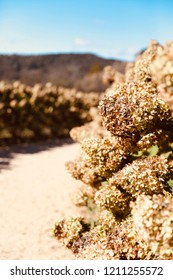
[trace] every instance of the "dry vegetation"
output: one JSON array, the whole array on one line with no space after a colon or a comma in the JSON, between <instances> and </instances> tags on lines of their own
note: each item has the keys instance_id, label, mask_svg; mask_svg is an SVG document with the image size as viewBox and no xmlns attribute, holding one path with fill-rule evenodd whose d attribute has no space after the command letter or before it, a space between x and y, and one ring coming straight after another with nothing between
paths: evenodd
<instances>
[{"instance_id":1,"label":"dry vegetation","mask_svg":"<svg viewBox=\"0 0 173 280\"><path fill-rule=\"evenodd\" d=\"M153 40L145 52L138 56L135 62L128 65L125 75L118 73L111 67L106 68L104 78L110 85L99 104L98 113L96 111L94 121L83 126L71 129L71 137L80 143L82 149L78 159L67 163L67 168L73 177L82 182L81 188L77 190L74 199L75 204L83 209L86 207L86 212L84 216L70 217L56 223L54 230L55 237L71 249L78 259L173 259L173 123L173 42L169 42L162 46Z\"/></svg>"},{"instance_id":2,"label":"dry vegetation","mask_svg":"<svg viewBox=\"0 0 173 280\"><path fill-rule=\"evenodd\" d=\"M48 83L44 86L40 84L37 84L32 87L24 85L20 82L16 82L9 84L2 81L0 84L0 137L1 143L16 143L24 141L39 140L61 137L69 137L69 130L75 126L84 124L84 123L92 120L91 108L97 106L99 101L100 95L94 92L86 93L80 92L73 89L69 89L58 87Z\"/></svg>"}]
</instances>

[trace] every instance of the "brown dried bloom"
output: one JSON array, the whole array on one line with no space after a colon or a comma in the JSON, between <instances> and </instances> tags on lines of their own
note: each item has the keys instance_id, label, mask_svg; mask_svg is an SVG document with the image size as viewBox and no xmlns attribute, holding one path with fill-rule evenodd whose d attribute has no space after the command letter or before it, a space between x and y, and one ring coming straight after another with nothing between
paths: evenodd
<instances>
[{"instance_id":1,"label":"brown dried bloom","mask_svg":"<svg viewBox=\"0 0 173 280\"><path fill-rule=\"evenodd\" d=\"M127 64L125 71L125 81L128 82L133 82L134 80L134 70L135 62L131 62Z\"/></svg>"},{"instance_id":2,"label":"brown dried bloom","mask_svg":"<svg viewBox=\"0 0 173 280\"><path fill-rule=\"evenodd\" d=\"M138 238L148 243L153 252L159 254L159 258L164 259L173 259L173 197L171 196L156 195L150 196L141 195L137 197L136 202L132 203L132 213L134 229L138 232Z\"/></svg>"},{"instance_id":3,"label":"brown dried bloom","mask_svg":"<svg viewBox=\"0 0 173 280\"><path fill-rule=\"evenodd\" d=\"M72 249L78 259L109 259L113 257L114 253L110 249L108 250L106 249L106 245L107 235L117 224L117 222L113 214L108 211L104 210L106 211L101 212L96 226L94 228L87 232L83 233L81 237L73 243Z\"/></svg>"},{"instance_id":4,"label":"brown dried bloom","mask_svg":"<svg viewBox=\"0 0 173 280\"><path fill-rule=\"evenodd\" d=\"M87 225L84 222L84 221L83 217L71 217L69 218L61 221L55 224L54 232L54 236L59 240L62 240L65 246L70 248L75 240L76 240L80 237L81 233L87 229Z\"/></svg>"},{"instance_id":5,"label":"brown dried bloom","mask_svg":"<svg viewBox=\"0 0 173 280\"><path fill-rule=\"evenodd\" d=\"M98 187L98 186L103 179L103 178L98 175L97 170L93 167L95 166L91 165L86 161L85 156L84 154L77 158L77 159L66 163L66 167L70 174L77 180L81 180L83 183L91 185L93 187Z\"/></svg>"},{"instance_id":6,"label":"brown dried bloom","mask_svg":"<svg viewBox=\"0 0 173 280\"><path fill-rule=\"evenodd\" d=\"M165 156L154 156L156 157L151 157L144 159L140 159L134 160L131 164L127 164L123 169L119 171L109 179L110 186L117 188L121 187L125 191L133 197L137 197L140 193L151 194L149 195L155 194L164 193L165 184L169 177L172 173L172 169L168 162L169 161L163 157Z\"/></svg>"},{"instance_id":7,"label":"brown dried bloom","mask_svg":"<svg viewBox=\"0 0 173 280\"><path fill-rule=\"evenodd\" d=\"M139 75L136 75L135 72L138 72L139 69L142 69L141 64L142 61L148 61L149 64L148 73L153 82L155 83L158 90L158 94L165 102L165 103L169 105L172 111L173 111L173 75L173 42L171 41L166 42L165 46L161 46L158 42L153 40L149 45L149 46L142 54L138 56L136 61L133 63L128 64L126 68L126 74L125 72L126 81L131 82L138 79Z\"/></svg>"},{"instance_id":8,"label":"brown dried bloom","mask_svg":"<svg viewBox=\"0 0 173 280\"><path fill-rule=\"evenodd\" d=\"M86 153L87 157L88 164L91 164L95 166L95 169L99 175L105 177L109 177L111 173L112 172L116 172L121 166L124 160L126 159L130 149L130 142L128 146L127 144L127 140L126 142L116 137L107 136L102 139L98 138L88 138L83 140L81 146L84 152Z\"/></svg>"},{"instance_id":9,"label":"brown dried bloom","mask_svg":"<svg viewBox=\"0 0 173 280\"><path fill-rule=\"evenodd\" d=\"M114 254L114 255L113 259L124 260L128 260L147 259L155 259L156 257L152 252L148 245L144 242L139 241L136 239L136 235L135 231L132 237L133 226L132 221L133 220L129 219L124 220L121 224L116 226L108 235L107 240L107 249L112 250Z\"/></svg>"},{"instance_id":10,"label":"brown dried bloom","mask_svg":"<svg viewBox=\"0 0 173 280\"><path fill-rule=\"evenodd\" d=\"M149 133L143 136L136 144L136 148L138 148L138 150L142 150L145 151L153 146L157 145L159 153L165 153L163 152L169 150L169 146L172 140L173 135L170 134L172 134L171 131L162 129L158 129L158 130L152 133Z\"/></svg>"},{"instance_id":11,"label":"brown dried bloom","mask_svg":"<svg viewBox=\"0 0 173 280\"><path fill-rule=\"evenodd\" d=\"M75 192L72 197L73 203L77 206L85 206L90 207L90 205L94 200L95 195L96 191L96 189L91 187L91 186L83 184L83 185L78 188Z\"/></svg>"},{"instance_id":12,"label":"brown dried bloom","mask_svg":"<svg viewBox=\"0 0 173 280\"><path fill-rule=\"evenodd\" d=\"M159 91L159 95L170 107L172 111L172 116L173 114L173 42L169 41L163 46L164 47L160 46L159 45L157 55L151 65L151 71L153 79L156 81L158 90Z\"/></svg>"},{"instance_id":13,"label":"brown dried bloom","mask_svg":"<svg viewBox=\"0 0 173 280\"><path fill-rule=\"evenodd\" d=\"M122 137L128 137L137 141L146 134L153 132L157 127L161 126L161 123L167 120L171 117L171 113L168 107L162 100L157 97L157 92L155 87L153 87L152 83L140 83L135 82L131 83L118 84L113 92L109 92L105 96L100 102L99 109L100 114L103 119L103 123L106 129L112 133L112 135Z\"/></svg>"},{"instance_id":14,"label":"brown dried bloom","mask_svg":"<svg viewBox=\"0 0 173 280\"><path fill-rule=\"evenodd\" d=\"M157 54L152 62L151 67L151 71L152 75L158 84L165 84L167 88L168 87L173 86L173 42L169 41L163 46L162 46L158 44L157 47Z\"/></svg>"},{"instance_id":15,"label":"brown dried bloom","mask_svg":"<svg viewBox=\"0 0 173 280\"><path fill-rule=\"evenodd\" d=\"M123 192L119 190L119 189L115 187L107 186L96 192L95 199L96 204L101 208L103 208L107 209L113 213L116 217L117 219L121 218L121 219L125 217L129 214L130 210L129 204L131 199L131 195L126 192Z\"/></svg>"},{"instance_id":16,"label":"brown dried bloom","mask_svg":"<svg viewBox=\"0 0 173 280\"><path fill-rule=\"evenodd\" d=\"M105 130L101 124L101 121L93 121L79 127L75 127L71 129L70 134L71 138L75 141L80 143L86 138L92 137L96 137L103 138L104 135L106 131Z\"/></svg>"},{"instance_id":17,"label":"brown dried bloom","mask_svg":"<svg viewBox=\"0 0 173 280\"><path fill-rule=\"evenodd\" d=\"M125 76L121 73L116 70L115 67L111 66L106 66L104 69L103 77L102 79L104 83L110 85L114 83L120 82L124 82Z\"/></svg>"},{"instance_id":18,"label":"brown dried bloom","mask_svg":"<svg viewBox=\"0 0 173 280\"><path fill-rule=\"evenodd\" d=\"M123 164L129 154L131 150L131 143L125 139L113 137L108 133L105 137L95 138L86 138L81 142L81 146L83 150L79 158L73 161L66 164L66 166L69 171L75 179L80 180L84 183L93 186L98 187L102 181L105 181L105 178L109 178L115 172L119 170Z\"/></svg>"},{"instance_id":19,"label":"brown dried bloom","mask_svg":"<svg viewBox=\"0 0 173 280\"><path fill-rule=\"evenodd\" d=\"M102 260L113 260L117 259L123 260L146 259L155 259L156 257L151 251L147 244L143 242L135 240L135 234L133 237L131 236L132 228L132 221L129 219L120 223L115 222L113 225L111 215L109 219L105 218L104 226L97 226L89 232L83 234L82 237L74 242L72 249L75 254L77 259ZM111 225L108 229L109 222L111 222Z\"/></svg>"}]
</instances>

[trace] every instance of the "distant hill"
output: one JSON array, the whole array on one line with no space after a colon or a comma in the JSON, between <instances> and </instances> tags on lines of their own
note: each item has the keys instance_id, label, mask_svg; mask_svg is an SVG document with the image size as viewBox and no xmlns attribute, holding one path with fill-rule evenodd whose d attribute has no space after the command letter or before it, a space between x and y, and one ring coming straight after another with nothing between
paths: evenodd
<instances>
[{"instance_id":1,"label":"distant hill","mask_svg":"<svg viewBox=\"0 0 173 280\"><path fill-rule=\"evenodd\" d=\"M88 91L97 91L99 92L104 90L105 86L102 82L102 72L104 67L108 65L113 65L119 71L123 73L126 65L126 62L110 59L105 59L92 54L51 54L49 55L34 55L30 56L18 55L0 55L0 80L4 80L9 82L19 80L29 85L32 85L36 83L42 83L51 82L59 86L70 87L74 87L79 90Z\"/></svg>"}]
</instances>

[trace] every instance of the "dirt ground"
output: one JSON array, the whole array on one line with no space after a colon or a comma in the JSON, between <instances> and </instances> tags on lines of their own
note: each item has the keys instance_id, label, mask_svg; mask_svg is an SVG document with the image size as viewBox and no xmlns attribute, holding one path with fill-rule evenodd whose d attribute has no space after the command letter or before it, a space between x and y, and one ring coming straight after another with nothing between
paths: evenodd
<instances>
[{"instance_id":1,"label":"dirt ground","mask_svg":"<svg viewBox=\"0 0 173 280\"><path fill-rule=\"evenodd\" d=\"M56 221L67 216L78 214L78 209L72 204L71 195L79 182L75 181L68 173L64 165L67 161L75 158L79 150L78 144L70 143L67 141L59 141L55 143L23 145L7 149L4 151L0 151L0 260L22 260L27 259L38 260L42 259L49 260L69 260L74 259L73 255L69 250L64 248L56 239L52 237L52 231Z\"/></svg>"}]
</instances>

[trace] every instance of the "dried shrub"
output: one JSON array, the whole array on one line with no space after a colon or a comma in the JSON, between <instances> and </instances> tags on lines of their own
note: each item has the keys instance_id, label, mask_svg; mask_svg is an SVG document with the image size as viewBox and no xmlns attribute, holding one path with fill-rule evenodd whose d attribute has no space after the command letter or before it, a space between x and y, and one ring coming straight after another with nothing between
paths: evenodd
<instances>
[{"instance_id":1,"label":"dried shrub","mask_svg":"<svg viewBox=\"0 0 173 280\"><path fill-rule=\"evenodd\" d=\"M69 131L74 127L83 124L92 120L93 118L90 112L92 108L97 106L100 98L99 94L93 92L89 93L78 92L74 89L67 89L55 86L49 83L44 86L39 83L32 87L27 86L19 82L15 82L12 84L7 84L3 82L0 82L0 136L1 142L13 143L21 141L37 140L65 137L69 137Z\"/></svg>"},{"instance_id":2,"label":"dried shrub","mask_svg":"<svg viewBox=\"0 0 173 280\"><path fill-rule=\"evenodd\" d=\"M157 43L153 41L145 52L138 57L134 63L130 64L123 79L117 83L116 75L111 68L107 68L107 80L111 84L99 104L98 109L99 114L93 122L79 128L74 128L71 132L71 136L81 144L81 153L78 159L67 163L67 168L74 178L83 182L82 188L76 197L75 205L91 207L90 212L91 218L96 208L94 222L87 221L88 225L72 243L71 248L78 259L173 259L173 191L172 187L173 177L173 131L172 104L162 97L160 90L161 82L165 87L166 94L170 94L171 67L168 72L169 80L164 74L167 63L162 61L169 61L168 66L172 64L170 52L170 43L162 47ZM153 70L159 62L162 66L158 72ZM64 240L63 234L56 239Z\"/></svg>"}]
</instances>

